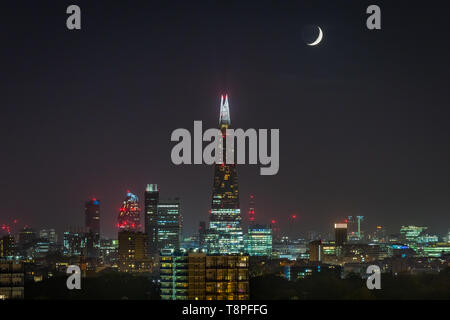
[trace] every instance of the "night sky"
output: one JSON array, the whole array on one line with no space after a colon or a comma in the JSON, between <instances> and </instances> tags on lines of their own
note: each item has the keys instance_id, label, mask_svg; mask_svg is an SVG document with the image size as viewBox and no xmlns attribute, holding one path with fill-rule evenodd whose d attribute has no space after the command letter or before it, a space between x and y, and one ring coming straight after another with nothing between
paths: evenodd
<instances>
[{"instance_id":1,"label":"night sky","mask_svg":"<svg viewBox=\"0 0 450 320\"><path fill-rule=\"evenodd\" d=\"M84 201L94 196L101 200L102 235L116 237L114 226L120 205L128 188L142 199L146 183L158 183L161 198L181 197L186 234L194 232L200 220L208 220L214 169L208 165L174 166L170 159L170 132L179 127L193 132L193 120L202 120L204 129L218 126L220 94L229 93L232 127L237 128L280 128L280 172L275 176L259 176L259 166L238 166L242 211L246 212L250 193L256 194L257 221L264 223L276 217L283 230L295 235L309 230L328 231L336 221L347 215L365 215L369 229L378 224L386 226L389 233L396 233L402 224L427 225L432 233L443 234L450 226L450 138L449 85L450 57L448 9L442 1L193 1L3 1L1 6L0 165L0 223L9 223L15 218L35 228L54 227L61 233L66 226L84 225ZM66 7L77 3L82 9L82 31L69 31L66 27ZM382 30L372 32L366 28L366 7L377 3L382 9ZM316 47L306 46L301 29L310 24L320 26L324 32L324 41ZM295 227L289 224L289 216L295 213L298 217Z\"/></svg>"}]
</instances>

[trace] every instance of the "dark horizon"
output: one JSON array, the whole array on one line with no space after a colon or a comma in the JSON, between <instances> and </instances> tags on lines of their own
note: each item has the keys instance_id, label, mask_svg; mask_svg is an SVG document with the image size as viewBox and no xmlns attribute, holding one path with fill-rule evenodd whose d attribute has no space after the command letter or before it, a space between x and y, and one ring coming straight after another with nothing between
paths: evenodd
<instances>
[{"instance_id":1,"label":"dark horizon","mask_svg":"<svg viewBox=\"0 0 450 320\"><path fill-rule=\"evenodd\" d=\"M76 1L82 10L82 31L68 31L65 26L67 1L31 3L19 1L5 3L1 40L5 47L0 53L3 62L1 147L1 198L0 225L16 219L34 228L55 228L60 235L66 226L84 225L84 202L93 196L101 200L101 228L103 236L117 238L115 226L119 208L127 190L137 194L142 208L146 183L159 185L161 199L180 197L185 234L194 233L200 220L207 221L211 203L214 168L206 165L176 166L170 162L171 131L183 127L192 132L194 120L202 120L204 129L218 127L220 95L226 92L230 97L231 127L236 128L280 128L280 170L276 176L259 176L260 165L238 166L241 212L246 220L249 194L256 195L256 220L266 224L273 218L280 222L282 232L293 234L289 216L296 213L298 232L332 230L333 223L349 215L364 215L371 231L375 225L385 225L389 233L397 233L401 225L429 226L428 233L442 235L450 229L450 141L448 80L450 48L447 39L449 23L444 6L423 6L413 1L377 1L382 10L382 31L368 31L365 26L365 9L370 2L354 0L343 4L320 1L314 3L232 2L138 2L130 6L104 1ZM324 41L316 47L307 47L301 36L302 28L311 24L322 26Z\"/></svg>"}]
</instances>

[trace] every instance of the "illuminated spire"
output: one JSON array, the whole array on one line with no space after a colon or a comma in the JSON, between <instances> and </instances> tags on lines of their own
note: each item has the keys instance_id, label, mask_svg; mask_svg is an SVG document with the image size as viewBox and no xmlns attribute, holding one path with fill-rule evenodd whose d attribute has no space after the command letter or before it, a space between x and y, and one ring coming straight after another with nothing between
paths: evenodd
<instances>
[{"instance_id":1,"label":"illuminated spire","mask_svg":"<svg viewBox=\"0 0 450 320\"><path fill-rule=\"evenodd\" d=\"M223 95L221 95L220 112L219 124L222 125L230 125L231 121L230 119L230 115L228 99L228 95L226 93L225 97L225 101Z\"/></svg>"}]
</instances>

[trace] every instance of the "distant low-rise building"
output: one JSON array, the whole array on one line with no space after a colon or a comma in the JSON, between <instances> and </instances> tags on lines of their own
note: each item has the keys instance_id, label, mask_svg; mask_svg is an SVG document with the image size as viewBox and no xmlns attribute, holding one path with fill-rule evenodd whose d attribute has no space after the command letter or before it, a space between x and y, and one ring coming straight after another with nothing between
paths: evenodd
<instances>
[{"instance_id":1,"label":"distant low-rise building","mask_svg":"<svg viewBox=\"0 0 450 320\"><path fill-rule=\"evenodd\" d=\"M450 243L432 243L425 246L421 247L421 251L422 251L424 256L429 257L440 257L446 254L450 254Z\"/></svg>"},{"instance_id":2,"label":"distant low-rise building","mask_svg":"<svg viewBox=\"0 0 450 320\"><path fill-rule=\"evenodd\" d=\"M340 266L336 265L325 264L317 263L310 263L308 264L302 264L288 265L284 266L284 275L286 279L290 280L294 280L303 279L311 276L315 274L329 274L334 276L340 279L342 270Z\"/></svg>"}]
</instances>

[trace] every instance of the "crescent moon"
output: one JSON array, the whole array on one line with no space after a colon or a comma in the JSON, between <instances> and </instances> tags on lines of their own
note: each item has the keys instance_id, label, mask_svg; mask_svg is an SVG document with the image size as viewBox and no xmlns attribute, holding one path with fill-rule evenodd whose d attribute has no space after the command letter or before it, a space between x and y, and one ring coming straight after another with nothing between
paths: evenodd
<instances>
[{"instance_id":1,"label":"crescent moon","mask_svg":"<svg viewBox=\"0 0 450 320\"><path fill-rule=\"evenodd\" d=\"M309 43L306 45L313 46L314 46L320 43L323 37L323 33L320 27L318 27L319 31L319 34L317 38L314 42L310 43Z\"/></svg>"}]
</instances>

